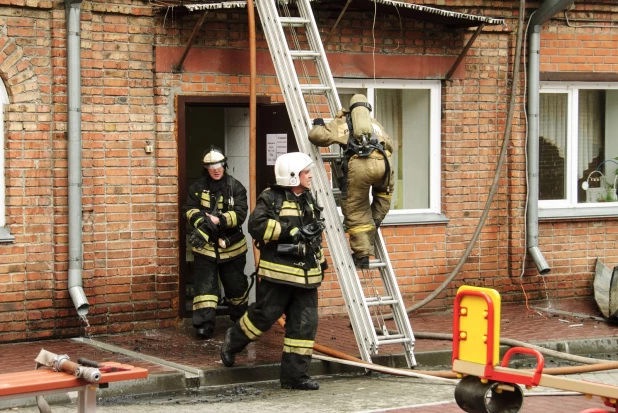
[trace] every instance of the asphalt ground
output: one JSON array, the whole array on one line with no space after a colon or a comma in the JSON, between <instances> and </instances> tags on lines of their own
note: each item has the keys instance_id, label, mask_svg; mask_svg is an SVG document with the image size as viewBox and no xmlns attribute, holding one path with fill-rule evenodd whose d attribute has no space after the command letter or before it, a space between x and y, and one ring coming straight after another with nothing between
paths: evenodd
<instances>
[{"instance_id":1,"label":"asphalt ground","mask_svg":"<svg viewBox=\"0 0 618 413\"><path fill-rule=\"evenodd\" d=\"M140 413L161 413L216 412L221 413L252 412L273 413L277 412L314 413L340 412L345 413L375 413L382 412L415 413L453 413L462 411L454 401L453 395L455 383L430 383L424 380L372 374L368 375L347 375L319 378L321 390L312 392L281 390L277 381L261 382L248 385L224 386L214 386L157 396L118 396L99 401L97 411L103 413L135 412ZM520 412L525 413L577 413L590 408L612 411L604 407L599 398L588 399L582 395L563 395L551 389L536 389L525 397ZM67 400L52 406L53 413L76 412L76 401ZM618 381L618 373L600 373L586 376L588 380L611 382ZM19 408L19 413L37 413L37 408Z\"/></svg>"}]
</instances>

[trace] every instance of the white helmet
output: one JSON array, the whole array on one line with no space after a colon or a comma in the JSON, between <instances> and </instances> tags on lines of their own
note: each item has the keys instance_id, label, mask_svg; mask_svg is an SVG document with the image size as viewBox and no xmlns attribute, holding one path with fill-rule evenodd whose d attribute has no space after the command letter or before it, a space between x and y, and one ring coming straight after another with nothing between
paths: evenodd
<instances>
[{"instance_id":1,"label":"white helmet","mask_svg":"<svg viewBox=\"0 0 618 413\"><path fill-rule=\"evenodd\" d=\"M225 155L223 154L222 150L212 145L204 154L203 159L203 164L206 169L215 169L227 166L226 165L227 159Z\"/></svg>"},{"instance_id":2,"label":"white helmet","mask_svg":"<svg viewBox=\"0 0 618 413\"><path fill-rule=\"evenodd\" d=\"M300 184L299 173L308 168L313 162L309 156L301 152L293 152L281 155L276 159L275 168L276 183L281 186L288 187L294 187Z\"/></svg>"}]
</instances>

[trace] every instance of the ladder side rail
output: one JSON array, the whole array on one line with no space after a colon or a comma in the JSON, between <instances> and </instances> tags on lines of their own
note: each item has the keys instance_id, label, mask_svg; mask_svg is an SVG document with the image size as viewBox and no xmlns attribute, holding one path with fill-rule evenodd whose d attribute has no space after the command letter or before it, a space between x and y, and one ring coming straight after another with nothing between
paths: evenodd
<instances>
[{"instance_id":1,"label":"ladder side rail","mask_svg":"<svg viewBox=\"0 0 618 413\"><path fill-rule=\"evenodd\" d=\"M342 108L339 97L336 91L336 86L329 67L326 55L318 28L309 0L297 0L297 5L302 16L310 20L311 24L306 28L307 32L307 36L311 49L319 52L323 59L318 59L316 63L319 76L323 83L331 87L330 91L326 94L331 116L333 116Z\"/></svg>"},{"instance_id":2,"label":"ladder side rail","mask_svg":"<svg viewBox=\"0 0 618 413\"><path fill-rule=\"evenodd\" d=\"M295 70L289 54L287 44L283 47L279 44L286 39L278 20L274 23L274 17L279 15L274 5L274 1L260 0L258 4L258 10L263 17L263 24L275 66L282 90L287 101L286 107L289 113L299 148L310 156L320 164L321 158L318 151L306 138L310 121L305 102L297 80L292 74ZM328 195L326 188L331 187L322 164L322 168L316 168L318 192L323 192L322 198L325 203L325 217L330 228L327 232L327 237L338 275L345 272L345 268L341 269L341 257L349 256L349 251L344 255L333 246L347 245L340 223L337 227L334 223L339 221L338 213L333 214L332 210L336 211L336 205L334 199ZM367 347L374 332L373 326L368 327L366 320L370 321L369 311L362 300L344 295L352 320L355 326L354 331L364 360L371 361ZM354 277L344 276L339 278L343 283L346 291L355 291L361 288L354 268ZM365 318L361 313L365 311ZM356 284L352 281L356 279Z\"/></svg>"},{"instance_id":3,"label":"ladder side rail","mask_svg":"<svg viewBox=\"0 0 618 413\"><path fill-rule=\"evenodd\" d=\"M380 269L386 290L389 296L393 297L398 303L391 306L396 325L399 327L399 332L405 335L410 341L404 344L406 359L410 367L416 365L416 363L413 351L414 347L414 335L399 287L396 281L396 276L386 249L383 237L380 229L377 230L375 241L375 249L377 258L386 264L386 267Z\"/></svg>"}]
</instances>

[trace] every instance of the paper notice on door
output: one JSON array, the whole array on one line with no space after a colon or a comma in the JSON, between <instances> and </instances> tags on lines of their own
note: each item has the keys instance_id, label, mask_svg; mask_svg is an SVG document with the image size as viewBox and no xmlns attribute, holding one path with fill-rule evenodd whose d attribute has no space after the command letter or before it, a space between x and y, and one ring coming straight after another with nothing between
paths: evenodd
<instances>
[{"instance_id":1,"label":"paper notice on door","mask_svg":"<svg viewBox=\"0 0 618 413\"><path fill-rule=\"evenodd\" d=\"M276 160L279 155L287 153L287 134L267 134L266 138L267 148L266 161L267 159L267 165L275 165Z\"/></svg>"}]
</instances>

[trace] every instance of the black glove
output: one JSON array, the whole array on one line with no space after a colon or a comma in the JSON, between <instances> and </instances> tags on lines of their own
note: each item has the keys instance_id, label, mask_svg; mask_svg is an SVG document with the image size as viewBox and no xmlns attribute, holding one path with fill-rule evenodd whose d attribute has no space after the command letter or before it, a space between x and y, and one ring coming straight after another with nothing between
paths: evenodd
<instances>
[{"instance_id":1,"label":"black glove","mask_svg":"<svg viewBox=\"0 0 618 413\"><path fill-rule=\"evenodd\" d=\"M200 212L195 212L191 217L189 223L190 221L191 226L196 226L196 222L198 226L200 225L203 220L207 219L206 213L203 211L198 211Z\"/></svg>"},{"instance_id":2,"label":"black glove","mask_svg":"<svg viewBox=\"0 0 618 413\"><path fill-rule=\"evenodd\" d=\"M374 222L376 229L376 230L380 228L382 221L375 219L374 218Z\"/></svg>"},{"instance_id":3,"label":"black glove","mask_svg":"<svg viewBox=\"0 0 618 413\"><path fill-rule=\"evenodd\" d=\"M200 224L197 228L197 230L203 233L207 234L208 238L213 239L211 238L216 238L217 235L219 231L216 225L210 218L211 217L206 216L205 218Z\"/></svg>"},{"instance_id":4,"label":"black glove","mask_svg":"<svg viewBox=\"0 0 618 413\"><path fill-rule=\"evenodd\" d=\"M329 268L328 264L326 260L324 260L321 264L320 262L320 267L322 271L323 272L327 271L328 267Z\"/></svg>"},{"instance_id":5,"label":"black glove","mask_svg":"<svg viewBox=\"0 0 618 413\"><path fill-rule=\"evenodd\" d=\"M300 232L305 240L310 240L320 236L322 233L325 227L322 221L316 221L306 225L301 228Z\"/></svg>"},{"instance_id":6,"label":"black glove","mask_svg":"<svg viewBox=\"0 0 618 413\"><path fill-rule=\"evenodd\" d=\"M323 118L315 118L313 121L313 126L325 126L325 122L324 122Z\"/></svg>"},{"instance_id":7,"label":"black glove","mask_svg":"<svg viewBox=\"0 0 618 413\"><path fill-rule=\"evenodd\" d=\"M300 229L297 227L293 227L289 232L289 236L293 244L297 244L303 240L303 236Z\"/></svg>"},{"instance_id":8,"label":"black glove","mask_svg":"<svg viewBox=\"0 0 618 413\"><path fill-rule=\"evenodd\" d=\"M194 230L191 234L189 241L192 246L197 249L202 249L207 244L207 240L202 233L198 230Z\"/></svg>"}]
</instances>

